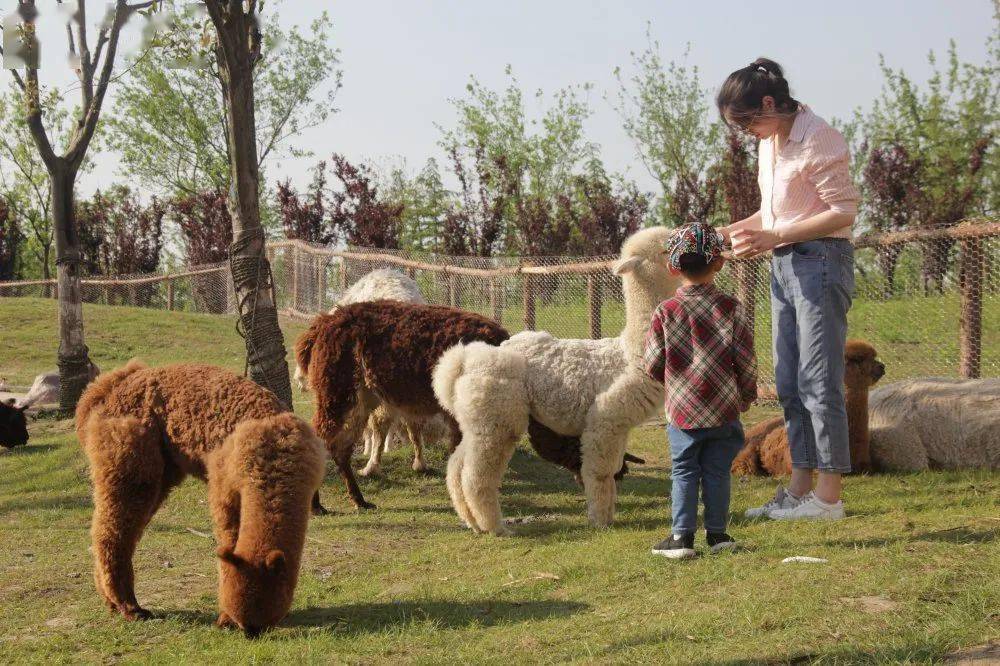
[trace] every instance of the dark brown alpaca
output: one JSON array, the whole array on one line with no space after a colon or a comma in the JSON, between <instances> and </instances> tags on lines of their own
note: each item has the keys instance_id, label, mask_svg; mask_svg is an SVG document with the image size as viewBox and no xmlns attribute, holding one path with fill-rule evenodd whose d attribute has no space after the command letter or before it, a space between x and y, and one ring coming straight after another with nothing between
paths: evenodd
<instances>
[{"instance_id":1,"label":"dark brown alpaca","mask_svg":"<svg viewBox=\"0 0 1000 666\"><path fill-rule=\"evenodd\" d=\"M871 469L871 464L868 429L868 396L870 388L884 375L884 364L877 360L877 352L870 344L859 340L848 340L845 352L845 393L848 421L851 463L853 472L863 472ZM786 430L783 417L778 416L754 425L746 432L746 444L732 464L731 471L738 476L757 475L782 476L791 474L791 463Z\"/></svg>"},{"instance_id":2,"label":"dark brown alpaca","mask_svg":"<svg viewBox=\"0 0 1000 666\"><path fill-rule=\"evenodd\" d=\"M6 402L0 402L0 446L7 448L12 448L25 445L29 438L25 413L26 407L17 407L14 400L10 399Z\"/></svg>"},{"instance_id":3,"label":"dark brown alpaca","mask_svg":"<svg viewBox=\"0 0 1000 666\"><path fill-rule=\"evenodd\" d=\"M325 456L323 446L308 424L282 409L274 395L249 380L217 367L196 364L148 368L134 361L125 367L100 376L83 394L76 411L77 435L90 463L94 489L92 533L96 587L108 606L129 619L145 619L151 615L136 602L132 556L145 528L170 491L189 474L207 482L209 501L218 546L220 626L238 625L250 637L280 621L288 611L297 580L311 498L322 481Z\"/></svg>"},{"instance_id":4,"label":"dark brown alpaca","mask_svg":"<svg viewBox=\"0 0 1000 666\"><path fill-rule=\"evenodd\" d=\"M479 341L496 346L510 337L508 332L493 320L477 314L449 307L377 300L346 305L327 315L319 315L297 341L295 349L299 371L307 380L317 400L313 423L317 432L326 442L329 452L345 482L350 499L356 508L374 508L363 497L350 463L351 455L370 414L380 403L405 421L417 422L438 414L444 416L450 431L450 450L460 443L461 434L453 418L442 410L432 390L431 373L443 353L455 344ZM532 446L542 458L578 473L580 469L580 438L562 436L539 424L534 424L529 436ZM314 513L324 513L317 493L313 506Z\"/></svg>"}]
</instances>

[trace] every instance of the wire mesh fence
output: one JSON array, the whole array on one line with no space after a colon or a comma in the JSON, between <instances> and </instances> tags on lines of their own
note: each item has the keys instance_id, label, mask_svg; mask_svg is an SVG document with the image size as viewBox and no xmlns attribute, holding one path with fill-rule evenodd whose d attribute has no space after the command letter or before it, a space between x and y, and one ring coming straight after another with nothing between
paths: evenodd
<instances>
[{"instance_id":1,"label":"wire mesh fence","mask_svg":"<svg viewBox=\"0 0 1000 666\"><path fill-rule=\"evenodd\" d=\"M975 220L956 225L855 238L856 295L849 316L849 336L869 340L887 366L887 381L918 376L1000 376L1000 221ZM429 303L457 306L495 318L513 333L524 329L546 330L559 337L591 338L616 336L624 327L625 315L620 280L609 271L613 257L456 257L417 252L357 248L343 250L286 240L268 245L280 313L301 319L329 310L348 287L373 269L394 268L414 278ZM236 307L227 264L194 267L164 275L84 279L82 292L85 302L233 315ZM742 301L753 321L762 384L770 383L772 363L769 260L729 261L718 278L719 285ZM0 297L56 297L54 281L0 282Z\"/></svg>"}]
</instances>

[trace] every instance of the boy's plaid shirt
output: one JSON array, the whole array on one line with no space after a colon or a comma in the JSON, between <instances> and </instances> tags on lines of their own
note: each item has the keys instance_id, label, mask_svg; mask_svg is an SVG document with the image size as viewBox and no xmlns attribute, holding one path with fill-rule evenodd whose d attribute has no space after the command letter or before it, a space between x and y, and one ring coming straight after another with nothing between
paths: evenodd
<instances>
[{"instance_id":1,"label":"boy's plaid shirt","mask_svg":"<svg viewBox=\"0 0 1000 666\"><path fill-rule=\"evenodd\" d=\"M681 429L717 427L736 420L740 412L746 410L757 397L756 378L757 366L752 333L749 329L740 303L711 284L680 287L674 297L661 303L654 313L646 336L643 361L646 373L666 386L666 412L674 426Z\"/></svg>"}]
</instances>

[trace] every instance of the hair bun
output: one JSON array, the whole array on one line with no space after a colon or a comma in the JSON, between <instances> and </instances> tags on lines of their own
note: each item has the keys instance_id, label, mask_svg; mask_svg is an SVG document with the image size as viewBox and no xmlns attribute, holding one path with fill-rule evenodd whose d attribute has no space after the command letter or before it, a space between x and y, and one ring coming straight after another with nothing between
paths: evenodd
<instances>
[{"instance_id":1,"label":"hair bun","mask_svg":"<svg viewBox=\"0 0 1000 666\"><path fill-rule=\"evenodd\" d=\"M775 76L779 78L783 78L783 71L780 65L776 62L768 58L760 57L751 64L756 67L759 72L761 70L767 73Z\"/></svg>"}]
</instances>

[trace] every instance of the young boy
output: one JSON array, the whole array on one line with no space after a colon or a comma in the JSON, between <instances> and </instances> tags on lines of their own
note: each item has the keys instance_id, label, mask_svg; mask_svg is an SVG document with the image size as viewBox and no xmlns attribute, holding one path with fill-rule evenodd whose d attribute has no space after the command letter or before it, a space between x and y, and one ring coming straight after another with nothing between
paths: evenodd
<instances>
[{"instance_id":1,"label":"young boy","mask_svg":"<svg viewBox=\"0 0 1000 666\"><path fill-rule=\"evenodd\" d=\"M726 533L730 496L730 465L745 442L739 416L756 398L756 361L752 335L739 303L715 287L714 278L723 265L721 236L710 225L697 223L680 229L669 241L666 253L671 272L681 274L682 284L674 297L658 305L645 340L644 363L647 374L666 385L665 409L670 423L668 431L672 462L672 535L652 548L653 554L679 559L695 557L694 534L696 530L699 484L705 508L704 519L708 545L713 553L735 547L735 541Z\"/></svg>"}]
</instances>

